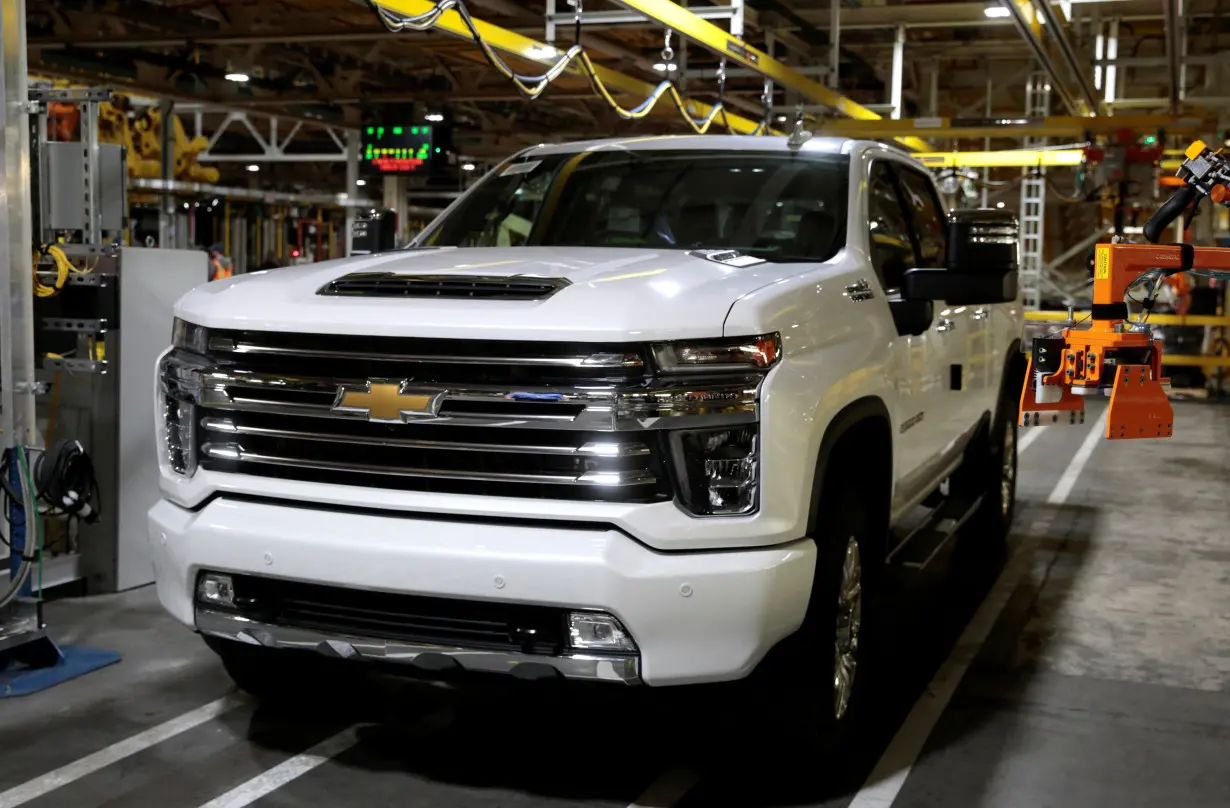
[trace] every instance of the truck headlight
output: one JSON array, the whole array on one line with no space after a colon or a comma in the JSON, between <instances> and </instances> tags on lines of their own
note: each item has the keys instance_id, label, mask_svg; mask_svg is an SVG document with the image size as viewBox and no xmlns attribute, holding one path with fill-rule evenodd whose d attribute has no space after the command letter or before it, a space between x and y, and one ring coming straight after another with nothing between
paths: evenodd
<instances>
[{"instance_id":1,"label":"truck headlight","mask_svg":"<svg viewBox=\"0 0 1230 808\"><path fill-rule=\"evenodd\" d=\"M159 381L161 408L161 427L160 442L165 450L169 465L176 473L190 477L196 472L198 462L196 446L197 406L202 386L201 375L209 366L203 358L174 350L163 358L159 367Z\"/></svg>"},{"instance_id":2,"label":"truck headlight","mask_svg":"<svg viewBox=\"0 0 1230 808\"><path fill-rule=\"evenodd\" d=\"M654 356L663 373L689 373L733 371L768 371L779 359L782 352L780 334L745 337L661 343L653 345Z\"/></svg>"},{"instance_id":3,"label":"truck headlight","mask_svg":"<svg viewBox=\"0 0 1230 808\"><path fill-rule=\"evenodd\" d=\"M172 345L176 348L189 350L202 355L207 352L208 331L200 326L189 323L176 317L173 322Z\"/></svg>"},{"instance_id":4,"label":"truck headlight","mask_svg":"<svg viewBox=\"0 0 1230 808\"><path fill-rule=\"evenodd\" d=\"M751 513L757 506L758 476L758 428L753 425L716 429L674 431L671 435L680 503L689 511L698 515L736 515Z\"/></svg>"}]
</instances>

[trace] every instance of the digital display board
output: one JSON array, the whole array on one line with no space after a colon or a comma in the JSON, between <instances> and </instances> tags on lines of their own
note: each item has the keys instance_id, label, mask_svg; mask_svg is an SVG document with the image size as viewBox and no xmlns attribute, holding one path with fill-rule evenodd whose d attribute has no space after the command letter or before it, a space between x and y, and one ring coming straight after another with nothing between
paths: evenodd
<instances>
[{"instance_id":1,"label":"digital display board","mask_svg":"<svg viewBox=\"0 0 1230 808\"><path fill-rule=\"evenodd\" d=\"M394 174L427 173L433 159L440 151L440 147L432 147L432 127L427 125L400 126L368 125L363 131L362 166L375 173Z\"/></svg>"}]
</instances>

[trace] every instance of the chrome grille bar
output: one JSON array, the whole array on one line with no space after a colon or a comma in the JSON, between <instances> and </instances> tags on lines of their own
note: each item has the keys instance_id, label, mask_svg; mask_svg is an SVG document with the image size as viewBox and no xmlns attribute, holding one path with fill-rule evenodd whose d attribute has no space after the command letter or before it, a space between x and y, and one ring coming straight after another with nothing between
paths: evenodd
<instances>
[{"instance_id":1,"label":"chrome grille bar","mask_svg":"<svg viewBox=\"0 0 1230 808\"><path fill-rule=\"evenodd\" d=\"M240 425L229 419L207 417L202 420L204 430L216 433L332 443L449 451L599 457L630 457L647 455L651 452L645 444L637 442L587 442L580 446L556 445L537 445L428 440L391 437L375 437Z\"/></svg>"},{"instance_id":2,"label":"chrome grille bar","mask_svg":"<svg viewBox=\"0 0 1230 808\"><path fill-rule=\"evenodd\" d=\"M554 473L518 473L422 468L336 461L326 461L267 454L249 453L237 444L218 444L206 442L201 448L203 456L216 460L307 469L330 472L369 474L388 476L495 483L518 483L619 488L655 485L658 477L645 470L615 471L587 471L578 475Z\"/></svg>"}]
</instances>

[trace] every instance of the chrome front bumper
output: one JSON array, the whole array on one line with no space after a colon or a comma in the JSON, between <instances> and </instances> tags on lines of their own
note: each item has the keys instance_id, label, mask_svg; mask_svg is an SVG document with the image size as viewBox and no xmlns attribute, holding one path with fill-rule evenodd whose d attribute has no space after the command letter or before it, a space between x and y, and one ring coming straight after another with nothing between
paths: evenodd
<instances>
[{"instance_id":1,"label":"chrome front bumper","mask_svg":"<svg viewBox=\"0 0 1230 808\"><path fill-rule=\"evenodd\" d=\"M267 648L310 650L328 657L410 664L423 671L444 672L451 670L509 674L518 678L537 679L561 676L566 679L636 684L641 682L639 657L593 654L552 656L401 642L393 640L329 633L308 629L257 622L238 614L197 607L195 614L196 629L203 634Z\"/></svg>"}]
</instances>

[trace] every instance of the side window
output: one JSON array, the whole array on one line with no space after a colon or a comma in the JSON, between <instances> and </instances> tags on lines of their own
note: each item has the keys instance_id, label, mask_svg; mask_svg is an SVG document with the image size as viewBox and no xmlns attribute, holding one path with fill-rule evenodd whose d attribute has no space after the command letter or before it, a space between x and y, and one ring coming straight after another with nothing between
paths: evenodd
<instances>
[{"instance_id":1,"label":"side window","mask_svg":"<svg viewBox=\"0 0 1230 808\"><path fill-rule=\"evenodd\" d=\"M908 169L899 169L899 176L904 199L907 205L912 211L913 226L919 242L921 266L928 267L943 267L946 259L947 227L947 219L937 201L930 180L919 172Z\"/></svg>"},{"instance_id":2,"label":"side window","mask_svg":"<svg viewBox=\"0 0 1230 808\"><path fill-rule=\"evenodd\" d=\"M897 194L895 177L891 168L884 161L872 164L869 182L869 244L873 266L885 291L900 288L904 272L917 265L906 211L902 207Z\"/></svg>"}]
</instances>

